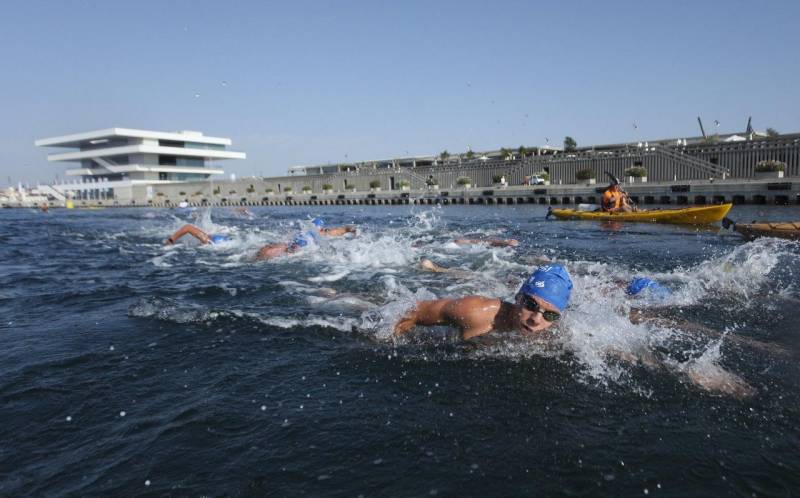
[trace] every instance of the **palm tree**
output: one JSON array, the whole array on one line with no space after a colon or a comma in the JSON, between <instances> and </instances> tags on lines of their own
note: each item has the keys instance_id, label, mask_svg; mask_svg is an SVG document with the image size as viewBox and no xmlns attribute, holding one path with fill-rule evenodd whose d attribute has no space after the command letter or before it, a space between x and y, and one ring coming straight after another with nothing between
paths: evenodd
<instances>
[{"instance_id":1,"label":"palm tree","mask_svg":"<svg viewBox=\"0 0 800 498\"><path fill-rule=\"evenodd\" d=\"M501 148L500 151L501 158L505 160L511 158L513 154L513 152L509 149L505 148Z\"/></svg>"},{"instance_id":2,"label":"palm tree","mask_svg":"<svg viewBox=\"0 0 800 498\"><path fill-rule=\"evenodd\" d=\"M445 150L440 153L440 156L439 156L443 163L446 163L449 157L450 157L450 153L446 150Z\"/></svg>"},{"instance_id":3,"label":"palm tree","mask_svg":"<svg viewBox=\"0 0 800 498\"><path fill-rule=\"evenodd\" d=\"M563 143L565 152L571 152L576 150L577 146L577 142L570 136L566 136Z\"/></svg>"},{"instance_id":4,"label":"palm tree","mask_svg":"<svg viewBox=\"0 0 800 498\"><path fill-rule=\"evenodd\" d=\"M529 151L525 146L521 145L520 145L518 149L518 153L521 159L524 159L529 153Z\"/></svg>"},{"instance_id":5,"label":"palm tree","mask_svg":"<svg viewBox=\"0 0 800 498\"><path fill-rule=\"evenodd\" d=\"M779 136L780 134L778 131L771 127L766 129L766 133L767 137L773 138Z\"/></svg>"},{"instance_id":6,"label":"palm tree","mask_svg":"<svg viewBox=\"0 0 800 498\"><path fill-rule=\"evenodd\" d=\"M475 153L470 149L465 153L465 157L467 160L471 160L474 159L475 155Z\"/></svg>"}]
</instances>

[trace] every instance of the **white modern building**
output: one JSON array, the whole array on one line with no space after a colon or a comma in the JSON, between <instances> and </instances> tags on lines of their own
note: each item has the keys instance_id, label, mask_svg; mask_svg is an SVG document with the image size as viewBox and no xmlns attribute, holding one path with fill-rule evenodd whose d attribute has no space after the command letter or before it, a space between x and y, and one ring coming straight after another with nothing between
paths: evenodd
<instances>
[{"instance_id":1,"label":"white modern building","mask_svg":"<svg viewBox=\"0 0 800 498\"><path fill-rule=\"evenodd\" d=\"M136 203L152 199L153 185L206 180L213 175L223 175L224 170L211 162L226 159L246 159L246 153L226 150L231 144L230 138L211 137L195 131L165 132L120 128L106 129L36 140L34 145L42 147L58 147L72 150L48 154L48 161L76 163L74 168L67 169L65 174L75 179L52 185L55 190L75 199L90 201L115 201L121 204Z\"/></svg>"}]
</instances>

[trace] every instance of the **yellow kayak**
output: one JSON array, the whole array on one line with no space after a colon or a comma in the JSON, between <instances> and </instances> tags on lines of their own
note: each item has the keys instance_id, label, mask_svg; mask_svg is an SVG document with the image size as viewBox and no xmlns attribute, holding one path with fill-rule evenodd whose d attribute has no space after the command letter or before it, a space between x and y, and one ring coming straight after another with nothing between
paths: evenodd
<instances>
[{"instance_id":1,"label":"yellow kayak","mask_svg":"<svg viewBox=\"0 0 800 498\"><path fill-rule=\"evenodd\" d=\"M549 213L559 219L566 220L626 221L633 222L666 223L677 224L708 224L720 221L732 207L731 203L708 206L697 206L675 209L664 209L642 210L631 212L610 213L601 211L583 211L572 209L551 209Z\"/></svg>"}]
</instances>

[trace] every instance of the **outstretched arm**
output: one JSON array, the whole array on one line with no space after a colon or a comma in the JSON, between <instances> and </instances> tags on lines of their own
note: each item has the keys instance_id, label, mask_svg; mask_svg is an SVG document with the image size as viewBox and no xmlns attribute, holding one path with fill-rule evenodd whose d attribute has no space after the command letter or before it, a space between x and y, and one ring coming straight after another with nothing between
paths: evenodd
<instances>
[{"instance_id":1,"label":"outstretched arm","mask_svg":"<svg viewBox=\"0 0 800 498\"><path fill-rule=\"evenodd\" d=\"M447 315L444 308L455 301L452 299L437 299L439 300L420 301L416 303L415 307L407 312L397 323L394 328L395 335L402 335L418 325L443 325L448 324Z\"/></svg>"},{"instance_id":2,"label":"outstretched arm","mask_svg":"<svg viewBox=\"0 0 800 498\"><path fill-rule=\"evenodd\" d=\"M346 225L339 227L321 228L319 231L320 234L324 236L330 236L332 237L345 235L348 233L356 233L356 228L352 225Z\"/></svg>"},{"instance_id":3,"label":"outstretched arm","mask_svg":"<svg viewBox=\"0 0 800 498\"><path fill-rule=\"evenodd\" d=\"M394 329L396 335L401 335L418 325L428 326L435 325L450 325L460 329L463 340L487 333L493 329L496 316L497 316L503 303L498 299L474 295L455 299L442 299L418 302L415 307L399 320Z\"/></svg>"},{"instance_id":4,"label":"outstretched arm","mask_svg":"<svg viewBox=\"0 0 800 498\"><path fill-rule=\"evenodd\" d=\"M209 244L209 236L205 232L198 228L192 225L188 224L183 226L179 229L166 240L165 244L173 244L177 242L180 238L187 234L191 235L201 242L203 244Z\"/></svg>"}]
</instances>

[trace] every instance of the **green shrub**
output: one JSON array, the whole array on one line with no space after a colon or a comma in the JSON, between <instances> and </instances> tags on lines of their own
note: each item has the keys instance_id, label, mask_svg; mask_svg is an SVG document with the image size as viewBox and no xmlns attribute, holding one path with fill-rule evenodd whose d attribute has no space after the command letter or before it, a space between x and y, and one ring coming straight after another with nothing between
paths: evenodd
<instances>
[{"instance_id":1,"label":"green shrub","mask_svg":"<svg viewBox=\"0 0 800 498\"><path fill-rule=\"evenodd\" d=\"M646 168L639 166L632 166L634 167L627 168L624 173L625 176L641 178L647 176L647 172Z\"/></svg>"},{"instance_id":2,"label":"green shrub","mask_svg":"<svg viewBox=\"0 0 800 498\"><path fill-rule=\"evenodd\" d=\"M283 190L285 192L292 192L292 190L293 190L291 186L286 186L288 187L284 187Z\"/></svg>"},{"instance_id":3,"label":"green shrub","mask_svg":"<svg viewBox=\"0 0 800 498\"><path fill-rule=\"evenodd\" d=\"M353 184L349 184L344 188L347 190L355 190L356 188L357 187Z\"/></svg>"},{"instance_id":4,"label":"green shrub","mask_svg":"<svg viewBox=\"0 0 800 498\"><path fill-rule=\"evenodd\" d=\"M272 188L266 188L265 191L265 193L270 194L274 193L276 191Z\"/></svg>"},{"instance_id":5,"label":"green shrub","mask_svg":"<svg viewBox=\"0 0 800 498\"><path fill-rule=\"evenodd\" d=\"M786 164L780 161L776 160L765 160L757 163L755 170L757 172L774 172L785 171Z\"/></svg>"},{"instance_id":6,"label":"green shrub","mask_svg":"<svg viewBox=\"0 0 800 498\"><path fill-rule=\"evenodd\" d=\"M426 180L426 185L430 186L434 186L439 185L439 183L438 179L431 177Z\"/></svg>"},{"instance_id":7,"label":"green shrub","mask_svg":"<svg viewBox=\"0 0 800 498\"><path fill-rule=\"evenodd\" d=\"M311 187L306 185L307 186L303 186L302 189L303 192L310 192L312 191Z\"/></svg>"},{"instance_id":8,"label":"green shrub","mask_svg":"<svg viewBox=\"0 0 800 498\"><path fill-rule=\"evenodd\" d=\"M580 170L576 172L575 176L577 180L587 180L591 179L596 178L596 173L591 169L583 169L585 170Z\"/></svg>"},{"instance_id":9,"label":"green shrub","mask_svg":"<svg viewBox=\"0 0 800 498\"><path fill-rule=\"evenodd\" d=\"M411 183L407 180L403 179L404 180L400 180L399 185L401 187L410 187Z\"/></svg>"},{"instance_id":10,"label":"green shrub","mask_svg":"<svg viewBox=\"0 0 800 498\"><path fill-rule=\"evenodd\" d=\"M468 177L464 176L457 178L456 183L459 185L463 185L472 184L472 179Z\"/></svg>"},{"instance_id":11,"label":"green shrub","mask_svg":"<svg viewBox=\"0 0 800 498\"><path fill-rule=\"evenodd\" d=\"M323 190L333 190L333 185L329 184L323 184L322 187Z\"/></svg>"},{"instance_id":12,"label":"green shrub","mask_svg":"<svg viewBox=\"0 0 800 498\"><path fill-rule=\"evenodd\" d=\"M550 180L550 176L548 172L546 171L541 171L533 174L537 176L538 176L545 180L545 181L549 181Z\"/></svg>"},{"instance_id":13,"label":"green shrub","mask_svg":"<svg viewBox=\"0 0 800 498\"><path fill-rule=\"evenodd\" d=\"M380 188L381 186L381 182L378 180L372 180L371 182L370 180L369 187L372 188Z\"/></svg>"}]
</instances>

